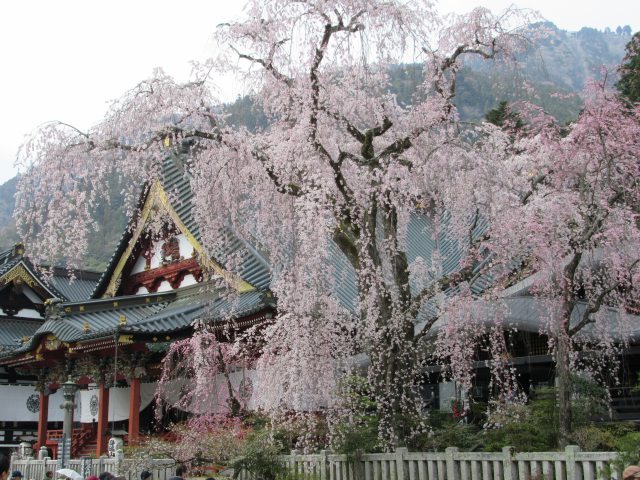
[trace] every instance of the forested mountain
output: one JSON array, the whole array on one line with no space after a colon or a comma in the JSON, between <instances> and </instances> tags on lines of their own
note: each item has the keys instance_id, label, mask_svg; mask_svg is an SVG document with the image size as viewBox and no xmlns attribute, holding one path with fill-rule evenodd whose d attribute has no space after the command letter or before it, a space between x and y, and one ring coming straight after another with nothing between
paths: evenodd
<instances>
[{"instance_id":1,"label":"forested mountain","mask_svg":"<svg viewBox=\"0 0 640 480\"><path fill-rule=\"evenodd\" d=\"M601 78L603 66L608 68L611 75L624 56L624 47L631 39L629 27L619 27L615 33L610 31L603 32L586 27L577 32L568 32L557 28L550 22L531 27L536 29L545 28L548 34L521 56L518 68L496 67L489 63L468 62L459 74L456 105L463 120L479 120L501 101L529 100L539 105L563 123L575 118L581 107L580 93L589 78ZM112 204L101 207L96 214L103 230L94 233L86 263L87 268L97 270L103 269L126 224L121 201L117 194L119 188L115 179L112 188ZM0 186L0 249L7 248L18 240L12 216L16 183L16 177ZM410 103L422 78L421 68L415 65L396 66L391 72L394 92L400 104L406 105ZM254 130L267 127L267 119L248 97L244 97L227 106L230 123Z\"/></svg>"},{"instance_id":2,"label":"forested mountain","mask_svg":"<svg viewBox=\"0 0 640 480\"><path fill-rule=\"evenodd\" d=\"M89 242L90 246L84 266L90 270L101 271L106 267L107 261L113 252L116 243L122 234L126 225L126 217L124 213L123 200L119 194L121 187L118 181L114 177L110 190L110 204L100 206L96 212L96 217L100 226L100 230L92 233ZM0 251L5 250L20 240L13 217L13 212L15 204L14 196L16 191L17 176L0 185Z\"/></svg>"},{"instance_id":3,"label":"forested mountain","mask_svg":"<svg viewBox=\"0 0 640 480\"><path fill-rule=\"evenodd\" d=\"M17 177L15 177L0 185L0 251L4 250L19 240L16 232L15 223L13 219L13 212L15 204L14 197L16 189Z\"/></svg>"}]
</instances>

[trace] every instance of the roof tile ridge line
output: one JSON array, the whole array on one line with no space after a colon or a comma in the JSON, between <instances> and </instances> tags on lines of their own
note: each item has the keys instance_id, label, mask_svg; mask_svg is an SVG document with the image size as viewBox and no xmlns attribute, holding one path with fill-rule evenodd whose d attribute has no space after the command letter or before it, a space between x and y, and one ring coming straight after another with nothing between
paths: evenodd
<instances>
[{"instance_id":1,"label":"roof tile ridge line","mask_svg":"<svg viewBox=\"0 0 640 480\"><path fill-rule=\"evenodd\" d=\"M13 256L15 256L10 254L13 253L15 249L15 245L12 246L2 251L0 251L0 258L1 258L6 255L7 257L8 258Z\"/></svg>"},{"instance_id":2,"label":"roof tile ridge line","mask_svg":"<svg viewBox=\"0 0 640 480\"><path fill-rule=\"evenodd\" d=\"M262 263L267 269L270 274L272 273L272 267L268 260L269 256L266 252L264 253L259 249L253 245L247 240L244 237L244 235L239 235L234 228L230 224L230 229L234 232L235 236L253 253L260 263ZM261 243L256 237L256 243Z\"/></svg>"},{"instance_id":3,"label":"roof tile ridge line","mask_svg":"<svg viewBox=\"0 0 640 480\"><path fill-rule=\"evenodd\" d=\"M209 292L206 291L206 285L198 284L184 288L191 288L190 292L186 293L182 296L176 295L172 301L159 303L166 303L155 312L151 312L135 323L135 325L140 325L151 320L151 318L159 314L171 306L178 301L188 299L199 296L202 296L207 293L216 293L219 291L224 289L224 287L220 286ZM194 304L194 308L198 308L198 306ZM238 296L243 293L238 292Z\"/></svg>"},{"instance_id":4,"label":"roof tile ridge line","mask_svg":"<svg viewBox=\"0 0 640 480\"><path fill-rule=\"evenodd\" d=\"M178 299L177 298L175 290L164 292L159 292L141 295L132 295L113 297L106 297L95 299L91 299L83 301L75 301L63 302L59 305L63 308L66 307L95 306L99 307L103 305L110 306L110 308L78 312L73 312L69 314L63 311L63 317L70 315L87 314L108 311L115 311L129 308L133 308L157 305L165 303L170 303ZM122 305L119 303L123 302L133 301L134 300L139 300L130 304ZM142 301L146 298L151 299L150 301ZM118 303L115 307L113 303Z\"/></svg>"},{"instance_id":5,"label":"roof tile ridge line","mask_svg":"<svg viewBox=\"0 0 640 480\"><path fill-rule=\"evenodd\" d=\"M186 292L179 292L176 290L172 290L164 292L158 292L141 295L131 295L116 297L108 297L83 301L75 301L63 302L59 305L63 308L62 319L71 320L70 316L81 316L86 314L121 311L128 309L157 306L161 307L150 315L160 312L178 300L191 298L203 294L203 285L196 284L184 288L189 290ZM64 307L76 307L90 305L99 307L95 310L72 312L64 312ZM123 305L113 306L113 302L127 302L137 300L138 301L129 305ZM145 320L148 316L135 323L137 324ZM144 299L152 299L148 303ZM99 308L104 305L108 308Z\"/></svg>"}]
</instances>

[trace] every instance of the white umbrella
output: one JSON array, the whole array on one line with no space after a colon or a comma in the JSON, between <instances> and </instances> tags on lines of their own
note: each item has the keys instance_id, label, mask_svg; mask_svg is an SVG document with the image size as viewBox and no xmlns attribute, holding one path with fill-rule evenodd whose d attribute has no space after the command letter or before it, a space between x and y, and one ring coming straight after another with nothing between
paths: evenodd
<instances>
[{"instance_id":1,"label":"white umbrella","mask_svg":"<svg viewBox=\"0 0 640 480\"><path fill-rule=\"evenodd\" d=\"M64 476L70 479L71 480L84 480L84 477L77 472L72 469L67 468L63 468L56 471L57 474Z\"/></svg>"}]
</instances>

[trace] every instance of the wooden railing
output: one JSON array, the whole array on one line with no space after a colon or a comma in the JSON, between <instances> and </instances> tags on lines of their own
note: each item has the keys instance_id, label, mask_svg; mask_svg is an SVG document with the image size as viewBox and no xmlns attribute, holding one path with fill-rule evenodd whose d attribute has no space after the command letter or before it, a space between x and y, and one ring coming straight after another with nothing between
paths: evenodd
<instances>
[{"instance_id":1,"label":"wooden railing","mask_svg":"<svg viewBox=\"0 0 640 480\"><path fill-rule=\"evenodd\" d=\"M81 452L86 443L93 439L94 435L91 426L72 430L71 458L78 457L79 452ZM55 458L57 455L57 444L63 437L63 430L48 430L46 443L47 447L52 448Z\"/></svg>"},{"instance_id":2,"label":"wooden railing","mask_svg":"<svg viewBox=\"0 0 640 480\"><path fill-rule=\"evenodd\" d=\"M61 440L63 436L63 430L48 430L47 433L47 442L56 442Z\"/></svg>"},{"instance_id":3,"label":"wooden railing","mask_svg":"<svg viewBox=\"0 0 640 480\"><path fill-rule=\"evenodd\" d=\"M88 442L93 438L93 433L91 429L80 429L77 433L74 429L73 435L73 439L71 447L71 458L77 458L85 445Z\"/></svg>"}]
</instances>

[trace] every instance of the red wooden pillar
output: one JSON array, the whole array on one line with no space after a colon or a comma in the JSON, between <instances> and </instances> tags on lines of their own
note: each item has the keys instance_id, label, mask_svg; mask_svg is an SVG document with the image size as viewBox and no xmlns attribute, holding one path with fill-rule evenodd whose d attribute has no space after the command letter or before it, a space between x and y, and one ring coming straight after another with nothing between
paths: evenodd
<instances>
[{"instance_id":1,"label":"red wooden pillar","mask_svg":"<svg viewBox=\"0 0 640 480\"><path fill-rule=\"evenodd\" d=\"M97 439L96 456L99 457L103 454L107 453L108 447L108 439L106 434L108 426L109 396L109 390L103 383L99 383L98 400L98 416Z\"/></svg>"},{"instance_id":2,"label":"red wooden pillar","mask_svg":"<svg viewBox=\"0 0 640 480\"><path fill-rule=\"evenodd\" d=\"M128 435L130 444L136 444L139 440L139 428L140 406L141 402L140 395L140 378L132 378L130 381L129 415L129 428Z\"/></svg>"},{"instance_id":3,"label":"red wooden pillar","mask_svg":"<svg viewBox=\"0 0 640 480\"><path fill-rule=\"evenodd\" d=\"M38 428L36 449L40 449L41 447L46 445L47 435L48 412L49 400L48 396L42 390L39 395L39 411ZM36 450L36 454L38 453Z\"/></svg>"}]
</instances>

